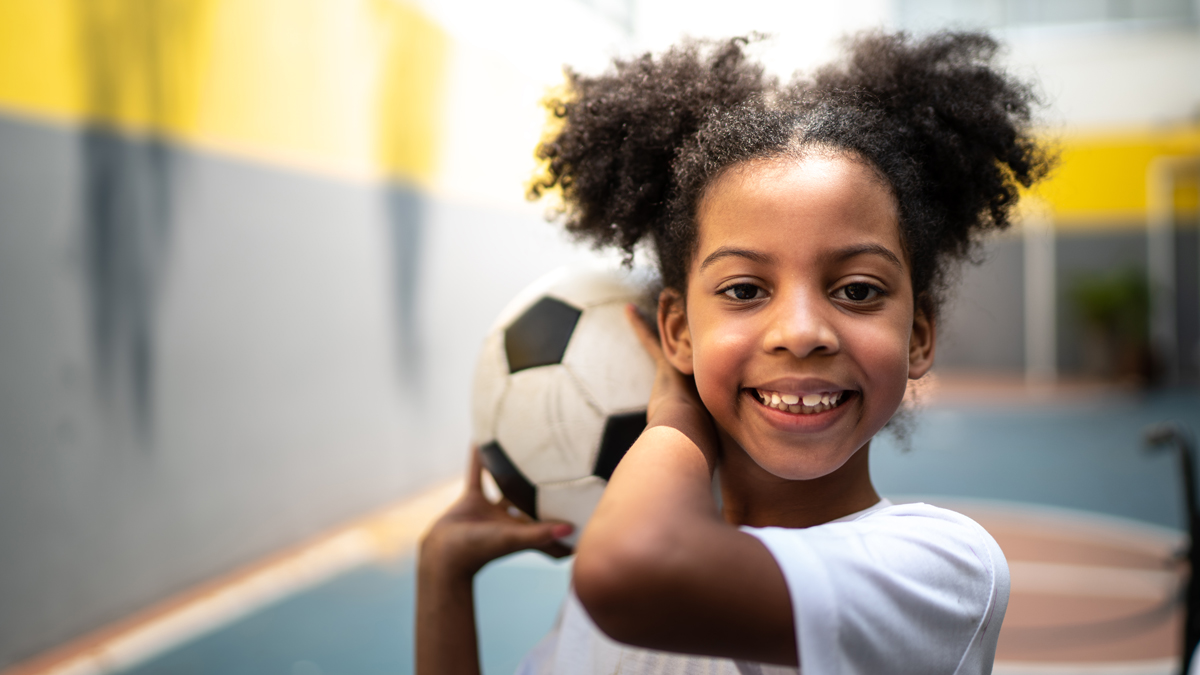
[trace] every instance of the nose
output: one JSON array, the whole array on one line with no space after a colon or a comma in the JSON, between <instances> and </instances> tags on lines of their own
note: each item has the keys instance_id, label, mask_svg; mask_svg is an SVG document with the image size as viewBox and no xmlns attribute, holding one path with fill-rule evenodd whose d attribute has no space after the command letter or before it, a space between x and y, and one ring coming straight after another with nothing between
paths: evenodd
<instances>
[{"instance_id":1,"label":"nose","mask_svg":"<svg viewBox=\"0 0 1200 675\"><path fill-rule=\"evenodd\" d=\"M792 296L777 297L773 305L764 339L763 348L769 352L787 351L799 358L821 354L833 354L839 352L840 344L834 316L838 311L821 292L798 292Z\"/></svg>"}]
</instances>

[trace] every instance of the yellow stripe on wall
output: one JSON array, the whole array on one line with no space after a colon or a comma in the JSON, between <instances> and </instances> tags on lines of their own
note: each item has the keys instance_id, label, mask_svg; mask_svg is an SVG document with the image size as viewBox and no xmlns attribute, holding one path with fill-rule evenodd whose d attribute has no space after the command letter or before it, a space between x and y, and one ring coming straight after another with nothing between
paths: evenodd
<instances>
[{"instance_id":1,"label":"yellow stripe on wall","mask_svg":"<svg viewBox=\"0 0 1200 675\"><path fill-rule=\"evenodd\" d=\"M0 0L0 103L26 111L59 118L76 119L82 117L84 111L77 65L78 60L73 7L64 1L46 0Z\"/></svg>"},{"instance_id":2,"label":"yellow stripe on wall","mask_svg":"<svg viewBox=\"0 0 1200 675\"><path fill-rule=\"evenodd\" d=\"M1144 224L1147 204L1146 187L1147 171L1153 158L1161 156L1200 156L1200 126L1180 126L1157 129L1129 130L1072 134L1060 139L1061 161L1057 171L1035 192L1051 207L1058 226L1069 228L1099 228ZM1196 177L1183 177L1176 189L1176 210L1194 214L1198 206Z\"/></svg>"},{"instance_id":3,"label":"yellow stripe on wall","mask_svg":"<svg viewBox=\"0 0 1200 675\"><path fill-rule=\"evenodd\" d=\"M161 134L186 143L318 171L364 177L393 176L429 185L437 168L442 98L451 41L443 30L413 6L393 0L0 0L0 106L72 123L97 122L133 132ZM1165 155L1200 155L1200 125L1067 134L1056 141L1061 148L1061 166L1036 192L1052 211L1060 228L1088 228L1137 225L1145 221L1147 168L1154 157ZM1200 200L1195 180L1184 180L1177 194L1177 209L1195 211Z\"/></svg>"},{"instance_id":4,"label":"yellow stripe on wall","mask_svg":"<svg viewBox=\"0 0 1200 675\"><path fill-rule=\"evenodd\" d=\"M393 0L0 0L0 105L29 114L79 123L95 122L138 133L156 133L191 144L322 171L366 177L386 175L424 182L433 178L437 156L441 96L450 41L443 30L412 6Z\"/></svg>"}]
</instances>

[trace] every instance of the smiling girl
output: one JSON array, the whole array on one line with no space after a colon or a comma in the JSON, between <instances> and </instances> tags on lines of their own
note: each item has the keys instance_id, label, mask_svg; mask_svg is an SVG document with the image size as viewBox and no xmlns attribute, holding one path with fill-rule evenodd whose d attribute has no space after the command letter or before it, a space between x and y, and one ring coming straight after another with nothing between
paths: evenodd
<instances>
[{"instance_id":1,"label":"smiling girl","mask_svg":"<svg viewBox=\"0 0 1200 675\"><path fill-rule=\"evenodd\" d=\"M963 515L924 504L893 505L875 492L869 472L870 441L898 411L909 381L923 376L934 363L937 319L947 280L981 233L1006 227L1018 190L1044 175L1049 163L1029 134L1031 92L992 66L996 43L979 34L939 34L916 42L902 35L870 34L852 43L847 61L782 88L745 59L741 41L684 47L624 62L599 78L569 74L570 96L550 104L564 124L538 150L547 165L533 191L562 188L567 229L588 240L632 252L643 240L652 245L663 279L655 334L629 313L659 368L645 431L619 465L578 546L571 591L555 628L520 666L525 673L886 673L990 673L1008 594L1008 571L1002 553L988 533ZM563 553L553 541L570 530L567 524L521 522L482 497L476 458L465 495L428 531L421 548L418 600L418 671L424 674L477 672L471 577L487 561L524 547ZM710 486L719 469L720 508Z\"/></svg>"}]
</instances>

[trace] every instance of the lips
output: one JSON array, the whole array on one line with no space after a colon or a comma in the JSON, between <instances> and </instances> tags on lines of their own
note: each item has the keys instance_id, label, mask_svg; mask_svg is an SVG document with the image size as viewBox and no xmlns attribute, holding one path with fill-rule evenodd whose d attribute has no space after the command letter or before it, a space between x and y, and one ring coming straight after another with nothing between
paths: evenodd
<instances>
[{"instance_id":1,"label":"lips","mask_svg":"<svg viewBox=\"0 0 1200 675\"><path fill-rule=\"evenodd\" d=\"M776 391L763 388L749 389L753 396L764 406L784 412L801 415L809 415L818 414L836 408L850 398L853 392L846 390L835 389L816 392L811 391L803 393L798 392Z\"/></svg>"}]
</instances>

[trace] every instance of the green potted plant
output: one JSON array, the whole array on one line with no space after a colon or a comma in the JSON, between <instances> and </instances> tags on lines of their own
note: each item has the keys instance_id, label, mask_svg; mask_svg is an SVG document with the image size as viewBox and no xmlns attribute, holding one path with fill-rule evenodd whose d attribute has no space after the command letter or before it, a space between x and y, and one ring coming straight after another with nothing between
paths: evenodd
<instances>
[{"instance_id":1,"label":"green potted plant","mask_svg":"<svg viewBox=\"0 0 1200 675\"><path fill-rule=\"evenodd\" d=\"M1148 335L1149 295L1145 271L1136 267L1128 267L1107 272L1077 274L1068 291L1075 310L1083 325L1083 331L1081 347L1085 372L1091 375L1145 384L1152 380L1153 370Z\"/></svg>"}]
</instances>

